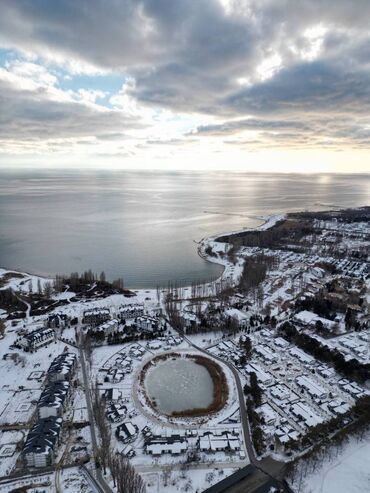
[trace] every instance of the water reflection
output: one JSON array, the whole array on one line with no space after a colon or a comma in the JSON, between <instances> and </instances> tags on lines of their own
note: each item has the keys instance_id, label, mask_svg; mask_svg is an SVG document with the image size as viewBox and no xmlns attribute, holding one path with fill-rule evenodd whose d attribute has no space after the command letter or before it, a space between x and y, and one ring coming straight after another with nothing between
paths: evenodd
<instances>
[{"instance_id":1,"label":"water reflection","mask_svg":"<svg viewBox=\"0 0 370 493\"><path fill-rule=\"evenodd\" d=\"M14 171L0 170L0 266L42 273L81 271L90 268L97 272L104 270L109 278L124 277L127 285L134 287L148 287L174 280L183 284L217 277L220 273L220 267L203 261L197 254L195 241L214 233L255 226L261 222L260 216L283 211L326 208L330 204L345 206L363 205L369 202L370 176L319 175L315 176L232 173L93 171L89 170L81 171Z\"/></svg>"}]
</instances>

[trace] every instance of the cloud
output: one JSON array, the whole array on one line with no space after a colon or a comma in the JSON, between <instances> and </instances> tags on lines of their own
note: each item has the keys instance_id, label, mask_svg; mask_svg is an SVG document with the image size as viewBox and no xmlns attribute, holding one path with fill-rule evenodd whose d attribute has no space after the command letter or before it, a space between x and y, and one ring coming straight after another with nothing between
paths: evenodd
<instances>
[{"instance_id":1,"label":"cloud","mask_svg":"<svg viewBox=\"0 0 370 493\"><path fill-rule=\"evenodd\" d=\"M120 111L108 109L93 103L89 98L81 99L81 95L62 91L54 86L55 79L49 76L46 71L33 67L25 66L20 70L20 65L16 63L16 70L12 72L0 68L0 141L5 142L31 142L46 141L52 139L66 139L92 136L105 138L110 131L115 135L118 130L122 131L127 129L140 128L141 124L138 119L127 115Z\"/></svg>"},{"instance_id":2,"label":"cloud","mask_svg":"<svg viewBox=\"0 0 370 493\"><path fill-rule=\"evenodd\" d=\"M138 128L136 139L143 145L155 146L218 136L235 137L235 143L254 142L263 145L355 147L366 148L369 144L370 65L368 20L370 13L370 1L326 0L199 0L195 2L180 0L117 0L108 3L102 0L62 0L55 2L44 0L1 0L0 46L22 53L22 57L0 72L2 114L0 118L0 135L2 139L34 139L95 137L99 141L119 140L122 133ZM61 67L69 72L68 78L77 73L118 73L127 80L120 92L109 94L103 89L82 87L75 91L63 91L59 85L57 71ZM182 118L186 113L193 119L194 125L175 123L175 114ZM139 122L147 126L140 134ZM168 136L170 125L177 130Z\"/></svg>"}]
</instances>

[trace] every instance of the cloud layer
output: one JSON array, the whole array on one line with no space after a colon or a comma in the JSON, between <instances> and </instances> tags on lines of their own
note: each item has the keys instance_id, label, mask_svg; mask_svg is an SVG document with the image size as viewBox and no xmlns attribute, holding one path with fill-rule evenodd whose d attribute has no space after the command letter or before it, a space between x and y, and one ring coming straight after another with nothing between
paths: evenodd
<instances>
[{"instance_id":1,"label":"cloud layer","mask_svg":"<svg viewBox=\"0 0 370 493\"><path fill-rule=\"evenodd\" d=\"M296 148L368 149L370 142L370 36L368 28L370 5L369 0L336 0L232 0L115 0L111 2L100 0L62 0L55 2L44 0L1 0L0 5L0 46L10 54L0 69L0 141L6 150L36 149L65 138L98 146L102 142L119 142L113 152L129 148L133 152L167 143L171 153L175 142L195 144L214 138L236 146L260 149L273 147ZM114 94L106 89L105 82L112 74L122 76L122 89ZM65 81L82 75L86 76L85 86L66 89ZM89 87L89 77L101 77L101 88Z\"/></svg>"}]
</instances>

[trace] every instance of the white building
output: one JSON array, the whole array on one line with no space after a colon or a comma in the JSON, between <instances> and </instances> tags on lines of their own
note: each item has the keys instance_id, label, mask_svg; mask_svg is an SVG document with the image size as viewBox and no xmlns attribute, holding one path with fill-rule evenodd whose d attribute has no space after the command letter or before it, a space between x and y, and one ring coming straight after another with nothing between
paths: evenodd
<instances>
[{"instance_id":1,"label":"white building","mask_svg":"<svg viewBox=\"0 0 370 493\"><path fill-rule=\"evenodd\" d=\"M49 328L40 328L25 334L20 337L16 342L19 345L26 351L36 351L37 349L50 343L55 339L55 333L53 329Z\"/></svg>"}]
</instances>

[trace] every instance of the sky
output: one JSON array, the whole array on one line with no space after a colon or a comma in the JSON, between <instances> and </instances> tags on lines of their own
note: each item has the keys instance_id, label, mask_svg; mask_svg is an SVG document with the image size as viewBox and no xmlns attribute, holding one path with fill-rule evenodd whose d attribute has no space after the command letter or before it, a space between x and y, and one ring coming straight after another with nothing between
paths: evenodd
<instances>
[{"instance_id":1,"label":"sky","mask_svg":"<svg viewBox=\"0 0 370 493\"><path fill-rule=\"evenodd\" d=\"M217 169L276 172L370 172L370 0L24 0L0 0L0 167L88 167L173 170L180 169L212 170Z\"/></svg>"}]
</instances>

